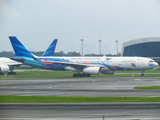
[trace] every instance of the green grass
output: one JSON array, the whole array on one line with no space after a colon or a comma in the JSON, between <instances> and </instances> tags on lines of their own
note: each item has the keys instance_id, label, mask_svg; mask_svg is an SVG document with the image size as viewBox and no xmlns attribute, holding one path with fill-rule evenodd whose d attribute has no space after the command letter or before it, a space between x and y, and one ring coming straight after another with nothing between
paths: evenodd
<instances>
[{"instance_id":1,"label":"green grass","mask_svg":"<svg viewBox=\"0 0 160 120\"><path fill-rule=\"evenodd\" d=\"M137 86L139 87L134 87L134 89L160 89L160 86Z\"/></svg>"},{"instance_id":2,"label":"green grass","mask_svg":"<svg viewBox=\"0 0 160 120\"><path fill-rule=\"evenodd\" d=\"M151 69L149 70L145 70L144 73L160 73L160 69ZM141 71L122 71L124 72L120 71L116 71L116 73L141 73Z\"/></svg>"},{"instance_id":3,"label":"green grass","mask_svg":"<svg viewBox=\"0 0 160 120\"><path fill-rule=\"evenodd\" d=\"M55 77L71 77L73 76L73 72L69 71L46 71L39 69L33 69L35 70L29 69L31 70L20 71L16 71L16 75L11 75L3 74L5 75L0 75L0 79L2 80L3 79L11 79L9 78L15 79L19 79L17 78L18 76L20 80L22 76L23 77L27 77L22 79L32 79L34 78L35 80L37 76L38 78L36 79L43 79L43 77L48 77L45 79L50 79L52 76L52 78ZM132 76L136 77L140 77L141 71L123 71L125 72L119 71L117 71L115 72L119 74L109 75L103 75L105 74L99 75L92 75L92 77L134 77ZM160 70L147 70L143 73L145 73L145 76L159 76L160 78ZM42 78L39 78L40 77Z\"/></svg>"},{"instance_id":4,"label":"green grass","mask_svg":"<svg viewBox=\"0 0 160 120\"><path fill-rule=\"evenodd\" d=\"M32 102L160 102L160 97L65 97L49 96L0 96L0 102L29 102L27 103Z\"/></svg>"},{"instance_id":5,"label":"green grass","mask_svg":"<svg viewBox=\"0 0 160 120\"><path fill-rule=\"evenodd\" d=\"M47 71L33 70L28 70L30 71L27 70L25 71L16 71L16 75L11 75L3 74L5 75L0 75L0 77L68 77L72 76L73 73L69 71ZM8 76L5 76L6 75Z\"/></svg>"}]
</instances>

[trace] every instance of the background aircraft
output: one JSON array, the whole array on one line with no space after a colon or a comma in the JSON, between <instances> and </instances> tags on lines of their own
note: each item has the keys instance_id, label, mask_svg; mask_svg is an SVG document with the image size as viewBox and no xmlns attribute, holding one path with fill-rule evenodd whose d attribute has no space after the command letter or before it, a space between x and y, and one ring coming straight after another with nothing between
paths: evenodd
<instances>
[{"instance_id":1,"label":"background aircraft","mask_svg":"<svg viewBox=\"0 0 160 120\"><path fill-rule=\"evenodd\" d=\"M17 73L12 71L15 69L30 69L34 67L34 66L25 65L20 61L18 62L9 58L4 57L0 57L0 75L2 75L4 73L8 72L9 75L14 75ZM56 49L57 39L54 39L53 41L47 49L43 54L42 56L45 57L49 56L53 56L54 55L55 47ZM36 55L31 54L34 56Z\"/></svg>"},{"instance_id":2,"label":"background aircraft","mask_svg":"<svg viewBox=\"0 0 160 120\"><path fill-rule=\"evenodd\" d=\"M25 64L44 69L55 70L65 70L78 72L73 74L73 77L77 77L85 76L89 77L90 75L103 74L114 74L115 71L142 71L142 74L140 75L144 76L143 71L149 69L151 69L159 65L153 60L149 58L139 57L39 57L35 56L27 50L21 42L15 37L9 37L13 48L15 52L16 55L17 56L11 59L21 62Z\"/></svg>"},{"instance_id":3,"label":"background aircraft","mask_svg":"<svg viewBox=\"0 0 160 120\"><path fill-rule=\"evenodd\" d=\"M16 67L18 67L23 64L23 63L11 60L10 58L2 57L0 59L0 74L2 75L4 73L8 72L8 74L15 74L17 73L13 72L13 69ZM12 72L9 72L10 71Z\"/></svg>"}]
</instances>

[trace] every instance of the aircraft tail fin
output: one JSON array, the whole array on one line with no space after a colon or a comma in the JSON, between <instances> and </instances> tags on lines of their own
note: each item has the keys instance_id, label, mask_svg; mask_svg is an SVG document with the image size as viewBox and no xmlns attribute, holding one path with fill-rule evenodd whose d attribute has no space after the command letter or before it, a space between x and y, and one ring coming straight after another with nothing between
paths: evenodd
<instances>
[{"instance_id":1,"label":"aircraft tail fin","mask_svg":"<svg viewBox=\"0 0 160 120\"><path fill-rule=\"evenodd\" d=\"M11 42L13 48L16 55L16 56L27 57L32 58L35 56L29 51L28 51L26 47L14 36L9 36L9 38Z\"/></svg>"},{"instance_id":2,"label":"aircraft tail fin","mask_svg":"<svg viewBox=\"0 0 160 120\"><path fill-rule=\"evenodd\" d=\"M47 50L43 53L42 57L53 56L54 54L54 53L58 39L54 39L54 40L50 45Z\"/></svg>"}]
</instances>

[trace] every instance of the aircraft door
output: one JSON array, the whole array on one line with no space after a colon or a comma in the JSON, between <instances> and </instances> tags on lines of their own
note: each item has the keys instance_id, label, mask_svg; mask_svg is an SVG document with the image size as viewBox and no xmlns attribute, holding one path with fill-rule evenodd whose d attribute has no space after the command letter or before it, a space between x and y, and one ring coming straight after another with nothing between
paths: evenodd
<instances>
[{"instance_id":1,"label":"aircraft door","mask_svg":"<svg viewBox=\"0 0 160 120\"><path fill-rule=\"evenodd\" d=\"M141 61L141 65L144 66L145 64L145 60L142 59Z\"/></svg>"},{"instance_id":2,"label":"aircraft door","mask_svg":"<svg viewBox=\"0 0 160 120\"><path fill-rule=\"evenodd\" d=\"M136 62L137 63L137 67L141 67L141 63L142 65L141 60L138 59Z\"/></svg>"}]
</instances>

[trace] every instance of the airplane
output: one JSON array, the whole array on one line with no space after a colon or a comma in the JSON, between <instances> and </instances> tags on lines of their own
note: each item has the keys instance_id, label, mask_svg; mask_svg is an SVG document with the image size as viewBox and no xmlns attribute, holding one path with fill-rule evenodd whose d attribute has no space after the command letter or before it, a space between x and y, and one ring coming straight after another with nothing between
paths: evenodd
<instances>
[{"instance_id":1,"label":"airplane","mask_svg":"<svg viewBox=\"0 0 160 120\"><path fill-rule=\"evenodd\" d=\"M73 74L73 77L90 77L91 75L106 74L114 74L116 70L117 71L142 71L141 76L144 76L144 71L150 69L154 68L154 67L158 66L158 63L153 60L149 58L141 57L105 57L107 56L99 57L48 57L44 56L40 57L35 56L27 50L25 46L14 36L10 36L9 38L13 48L16 55L17 56L11 59L17 61L24 63L22 64L24 64L32 66L39 68L50 70L61 70L77 72Z\"/></svg>"},{"instance_id":2,"label":"airplane","mask_svg":"<svg viewBox=\"0 0 160 120\"><path fill-rule=\"evenodd\" d=\"M8 72L8 75L14 75L17 73L12 71L15 69L30 69L34 67L32 66L24 65L23 63L19 61L19 62L16 61L11 59L11 58L4 57L0 57L0 75L4 75L2 74ZM57 39L54 39L53 41L47 49L43 54L42 57L54 56L52 55L54 55L55 47L56 49Z\"/></svg>"},{"instance_id":3,"label":"airplane","mask_svg":"<svg viewBox=\"0 0 160 120\"><path fill-rule=\"evenodd\" d=\"M13 72L13 69L16 67L18 67L23 64L23 63L11 60L10 58L2 57L0 59L0 75L4 75L2 74L8 72L8 74L12 75L10 74L15 74L17 73ZM10 71L12 72L9 72Z\"/></svg>"}]
</instances>

